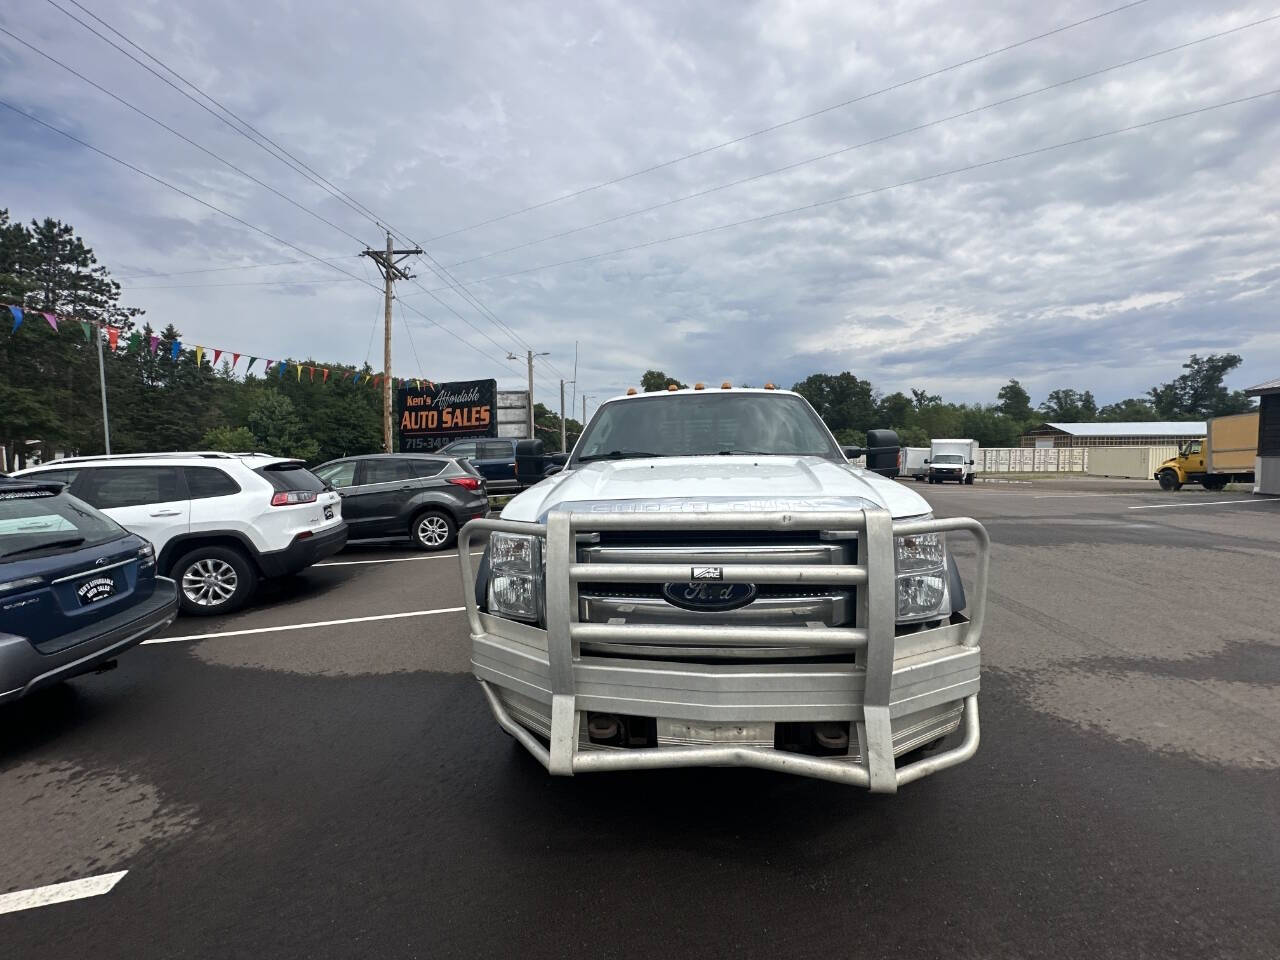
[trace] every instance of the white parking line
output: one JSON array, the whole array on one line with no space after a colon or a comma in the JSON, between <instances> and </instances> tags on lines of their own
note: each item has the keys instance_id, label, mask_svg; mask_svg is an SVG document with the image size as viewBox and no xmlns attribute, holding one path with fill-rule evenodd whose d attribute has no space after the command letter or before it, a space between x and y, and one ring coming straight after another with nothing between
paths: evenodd
<instances>
[{"instance_id":1,"label":"white parking line","mask_svg":"<svg viewBox=\"0 0 1280 960\"><path fill-rule=\"evenodd\" d=\"M1222 501L1158 504L1153 504L1127 507L1131 510L1138 509L1158 509L1167 508L1198 507L1214 505L1254 505L1280 502L1280 499L1270 498L1268 499L1246 499Z\"/></svg>"},{"instance_id":2,"label":"white parking line","mask_svg":"<svg viewBox=\"0 0 1280 960\"><path fill-rule=\"evenodd\" d=\"M1118 497L1151 496L1150 492L1116 492L1112 493L1096 493L1074 494L1042 495L1034 495L1031 499L1061 499L1082 498L1105 497Z\"/></svg>"},{"instance_id":3,"label":"white parking line","mask_svg":"<svg viewBox=\"0 0 1280 960\"><path fill-rule=\"evenodd\" d=\"M331 626L461 612L467 608L461 606L415 611L294 624L192 635L153 638L143 641L143 645L152 644L163 644L216 638L308 629Z\"/></svg>"},{"instance_id":4,"label":"white parking line","mask_svg":"<svg viewBox=\"0 0 1280 960\"><path fill-rule=\"evenodd\" d=\"M390 563L455 558L459 556L456 552L452 554L436 554L421 556L376 559L349 561L326 562L314 564L315 567L323 567L357 565ZM470 553L470 555L475 556L482 555L483 551Z\"/></svg>"},{"instance_id":5,"label":"white parking line","mask_svg":"<svg viewBox=\"0 0 1280 960\"><path fill-rule=\"evenodd\" d=\"M63 902L101 895L110 892L128 871L112 873L0 895L0 914L10 913Z\"/></svg>"}]
</instances>

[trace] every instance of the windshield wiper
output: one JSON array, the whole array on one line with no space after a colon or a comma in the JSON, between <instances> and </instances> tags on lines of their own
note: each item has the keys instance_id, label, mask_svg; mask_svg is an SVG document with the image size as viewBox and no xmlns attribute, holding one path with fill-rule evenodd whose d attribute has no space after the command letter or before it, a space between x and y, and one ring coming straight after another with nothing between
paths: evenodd
<instances>
[{"instance_id":1,"label":"windshield wiper","mask_svg":"<svg viewBox=\"0 0 1280 960\"><path fill-rule=\"evenodd\" d=\"M667 454L663 454L644 451L628 450L614 450L607 453L595 454L579 457L577 463L583 463L606 459L613 460L618 460L630 458L656 458L668 456Z\"/></svg>"},{"instance_id":2,"label":"windshield wiper","mask_svg":"<svg viewBox=\"0 0 1280 960\"><path fill-rule=\"evenodd\" d=\"M85 537L78 537L52 541L46 543L38 544L22 548L5 553L0 556L9 557L34 551L59 547L73 546L77 546L85 542Z\"/></svg>"},{"instance_id":3,"label":"windshield wiper","mask_svg":"<svg viewBox=\"0 0 1280 960\"><path fill-rule=\"evenodd\" d=\"M768 451L736 449L725 449L717 452L717 456L752 455L769 456L776 455Z\"/></svg>"}]
</instances>

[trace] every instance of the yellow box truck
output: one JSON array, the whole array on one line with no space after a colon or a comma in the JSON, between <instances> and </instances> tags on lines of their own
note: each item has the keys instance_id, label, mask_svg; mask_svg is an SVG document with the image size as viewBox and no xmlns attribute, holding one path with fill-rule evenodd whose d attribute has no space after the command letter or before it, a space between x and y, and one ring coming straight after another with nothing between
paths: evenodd
<instances>
[{"instance_id":1,"label":"yellow box truck","mask_svg":"<svg viewBox=\"0 0 1280 960\"><path fill-rule=\"evenodd\" d=\"M1184 483L1199 482L1208 490L1221 490L1230 482L1253 483L1259 431L1259 412L1252 412L1215 418L1208 421L1206 438L1188 441L1180 447L1178 456L1164 461L1154 475L1163 490L1178 490Z\"/></svg>"}]
</instances>

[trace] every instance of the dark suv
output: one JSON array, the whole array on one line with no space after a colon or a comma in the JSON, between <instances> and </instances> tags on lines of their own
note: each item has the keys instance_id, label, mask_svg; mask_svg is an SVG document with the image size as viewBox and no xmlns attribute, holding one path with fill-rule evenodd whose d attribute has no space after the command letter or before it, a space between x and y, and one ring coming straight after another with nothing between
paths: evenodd
<instances>
[{"instance_id":1,"label":"dark suv","mask_svg":"<svg viewBox=\"0 0 1280 960\"><path fill-rule=\"evenodd\" d=\"M173 581L156 575L156 560L152 544L125 530L98 510L68 494L59 482L0 479L0 703L19 698L39 687L110 666L116 656L172 622L178 610L177 590Z\"/></svg>"},{"instance_id":2,"label":"dark suv","mask_svg":"<svg viewBox=\"0 0 1280 960\"><path fill-rule=\"evenodd\" d=\"M423 550L441 550L453 545L459 526L488 512L487 492L484 480L473 467L450 457L404 453L360 456L331 461L314 469L313 473L342 496L342 511L351 539L407 536Z\"/></svg>"}]
</instances>

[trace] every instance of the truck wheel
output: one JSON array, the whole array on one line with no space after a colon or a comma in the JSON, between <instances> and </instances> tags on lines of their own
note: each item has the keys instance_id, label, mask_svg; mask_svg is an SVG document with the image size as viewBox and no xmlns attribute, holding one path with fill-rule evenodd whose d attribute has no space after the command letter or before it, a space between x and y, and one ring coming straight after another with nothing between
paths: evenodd
<instances>
[{"instance_id":1,"label":"truck wheel","mask_svg":"<svg viewBox=\"0 0 1280 960\"><path fill-rule=\"evenodd\" d=\"M975 477L975 475L971 474L964 479L964 483L967 485L973 485Z\"/></svg>"},{"instance_id":2,"label":"truck wheel","mask_svg":"<svg viewBox=\"0 0 1280 960\"><path fill-rule=\"evenodd\" d=\"M419 549L430 551L438 551L451 546L456 537L457 527L453 518L443 511L430 510L420 513L414 517L410 529L411 538Z\"/></svg>"},{"instance_id":3,"label":"truck wheel","mask_svg":"<svg viewBox=\"0 0 1280 960\"><path fill-rule=\"evenodd\" d=\"M1201 481L1204 488L1210 491L1220 491L1224 489L1228 481L1226 477L1207 477Z\"/></svg>"},{"instance_id":4,"label":"truck wheel","mask_svg":"<svg viewBox=\"0 0 1280 960\"><path fill-rule=\"evenodd\" d=\"M231 613L243 606L256 589L258 576L251 561L241 552L232 548L211 545L194 549L180 557L171 568L171 573L177 584L181 611L187 615L210 616Z\"/></svg>"},{"instance_id":5,"label":"truck wheel","mask_svg":"<svg viewBox=\"0 0 1280 960\"><path fill-rule=\"evenodd\" d=\"M1168 491L1176 491L1180 489L1182 485L1174 471L1166 469L1161 471L1158 478L1161 489Z\"/></svg>"}]
</instances>

